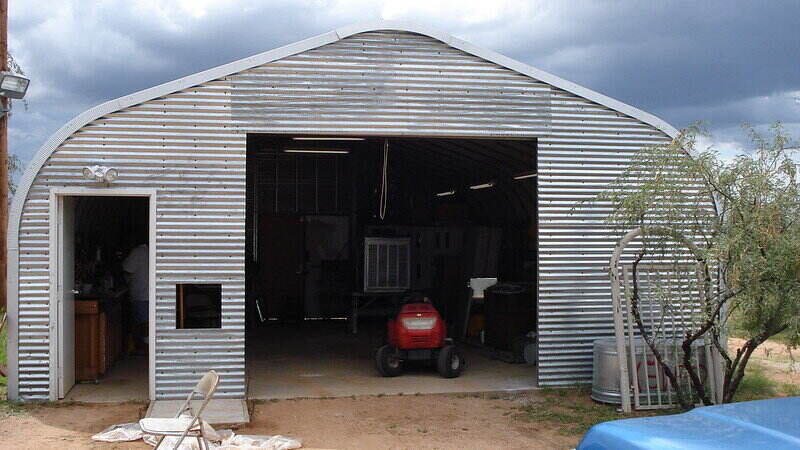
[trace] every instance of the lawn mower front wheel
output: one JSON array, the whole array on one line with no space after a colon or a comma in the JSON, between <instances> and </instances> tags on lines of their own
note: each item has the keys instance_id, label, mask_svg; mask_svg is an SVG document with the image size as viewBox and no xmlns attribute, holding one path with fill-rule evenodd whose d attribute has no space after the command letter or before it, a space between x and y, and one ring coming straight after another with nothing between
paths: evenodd
<instances>
[{"instance_id":1,"label":"lawn mower front wheel","mask_svg":"<svg viewBox=\"0 0 800 450\"><path fill-rule=\"evenodd\" d=\"M463 370L464 366L464 360L458 351L455 345L445 345L439 352L437 359L437 369L440 375L445 378L454 378L459 376Z\"/></svg>"},{"instance_id":2,"label":"lawn mower front wheel","mask_svg":"<svg viewBox=\"0 0 800 450\"><path fill-rule=\"evenodd\" d=\"M403 371L402 362L394 348L388 345L384 345L377 350L376 355L376 366L379 373L385 377L395 377L401 375Z\"/></svg>"}]
</instances>

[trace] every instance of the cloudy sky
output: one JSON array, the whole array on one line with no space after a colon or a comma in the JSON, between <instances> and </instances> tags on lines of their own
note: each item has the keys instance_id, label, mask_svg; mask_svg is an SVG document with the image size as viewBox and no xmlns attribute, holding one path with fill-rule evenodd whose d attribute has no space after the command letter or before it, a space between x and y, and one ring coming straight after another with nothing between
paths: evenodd
<instances>
[{"instance_id":1,"label":"cloudy sky","mask_svg":"<svg viewBox=\"0 0 800 450\"><path fill-rule=\"evenodd\" d=\"M94 105L148 87L348 25L378 19L406 21L434 27L484 48L488 48L653 113L679 128L703 119L720 149L729 153L746 143L740 124L744 122L763 127L780 119L795 137L800 137L800 1L753 2L749 1L607 1L397 0L393 1L281 0L264 1L208 0L10 0L9 49L32 80L25 107L16 103L10 127L10 149L27 163L47 138L71 118Z\"/></svg>"}]
</instances>

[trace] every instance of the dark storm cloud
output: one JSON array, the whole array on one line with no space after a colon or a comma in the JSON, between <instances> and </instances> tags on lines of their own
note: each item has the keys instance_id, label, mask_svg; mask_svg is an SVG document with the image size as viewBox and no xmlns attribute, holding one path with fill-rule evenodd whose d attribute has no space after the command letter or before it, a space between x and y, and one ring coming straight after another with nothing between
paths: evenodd
<instances>
[{"instance_id":1,"label":"dark storm cloud","mask_svg":"<svg viewBox=\"0 0 800 450\"><path fill-rule=\"evenodd\" d=\"M569 2L569 7L553 15L556 25L537 32L535 28L527 32L531 39L514 39L524 35L527 19L503 35L508 39L501 42L511 56L661 116L678 127L698 119L712 120L725 126L745 120L760 122L764 120L746 111L725 111L726 105L738 106L735 102L752 97L780 96L800 88L800 3L782 2L622 2L579 3ZM793 115L781 116L785 120L800 121L800 113L795 109ZM688 117L681 114L689 109L702 115Z\"/></svg>"},{"instance_id":2,"label":"dark storm cloud","mask_svg":"<svg viewBox=\"0 0 800 450\"><path fill-rule=\"evenodd\" d=\"M27 29L17 26L12 20L12 33L16 32L21 36L18 40L24 43L25 58L37 71L35 82L54 87L63 95L98 102L139 90L300 39L320 32L308 20L314 9L281 5L261 8L256 14L247 15L237 11L224 11L218 15L197 20L189 20L172 28L161 22L142 15L130 2L118 5L102 4L84 13L62 20L63 33L41 33L42 24ZM280 21L269 23L264 17L282 17Z\"/></svg>"},{"instance_id":3,"label":"dark storm cloud","mask_svg":"<svg viewBox=\"0 0 800 450\"><path fill-rule=\"evenodd\" d=\"M200 18L178 17L179 22L169 23L142 12L133 2L101 3L89 8L75 8L71 5L53 4L53 10L21 11L15 17L13 0L10 20L11 50L33 81L27 99L29 107L26 112L21 104L16 104L10 131L11 150L27 162L49 136L74 116L99 103L209 68L317 34L339 25L317 20L319 9L312 5L296 6L291 2L270 4L248 12L243 8L231 8Z\"/></svg>"},{"instance_id":4,"label":"dark storm cloud","mask_svg":"<svg viewBox=\"0 0 800 450\"><path fill-rule=\"evenodd\" d=\"M49 136L73 116L98 103L224 63L294 42L341 26L379 18L396 19L425 24L512 57L655 114L680 128L702 118L724 141L739 141L738 124L745 121L758 125L782 120L800 136L800 104L792 98L800 95L800 2L513 2L446 2L440 5L432 1L378 4L373 2L295 1L226 3L209 1L206 13L191 14L153 0L87 3L53 2L32 10L19 0L11 0L10 47L33 80L27 113L16 104L10 136L11 149L27 161Z\"/></svg>"}]
</instances>

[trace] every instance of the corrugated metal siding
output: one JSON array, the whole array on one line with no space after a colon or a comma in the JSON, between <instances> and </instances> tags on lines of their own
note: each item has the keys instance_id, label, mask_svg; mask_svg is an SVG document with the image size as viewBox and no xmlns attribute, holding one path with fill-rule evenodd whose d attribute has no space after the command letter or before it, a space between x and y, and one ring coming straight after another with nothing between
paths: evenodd
<instances>
[{"instance_id":1,"label":"corrugated metal siding","mask_svg":"<svg viewBox=\"0 0 800 450\"><path fill-rule=\"evenodd\" d=\"M19 395L21 399L48 400L50 371L49 364L49 274L49 193L46 187L39 187L37 182L36 188L30 191L21 219L21 227L19 235L19 296L18 319L18 353Z\"/></svg>"},{"instance_id":2,"label":"corrugated metal siding","mask_svg":"<svg viewBox=\"0 0 800 450\"><path fill-rule=\"evenodd\" d=\"M646 124L558 89L553 89L552 133L539 139L538 155L539 255L539 293L538 304L539 358L539 385L565 385L592 381L592 343L596 338L613 336L610 284L606 266L619 236L603 220L610 211L609 206L596 202L579 203L593 198L624 172L634 153L641 148L670 141L665 134Z\"/></svg>"},{"instance_id":3,"label":"corrugated metal siding","mask_svg":"<svg viewBox=\"0 0 800 450\"><path fill-rule=\"evenodd\" d=\"M245 135L232 131L229 121L221 118L229 115L229 104L209 101L216 88L203 86L117 112L87 125L64 142L40 171L24 208L20 236L20 317L29 317L32 328L26 341L20 340L20 397L29 399L48 395L48 228L48 192L51 187L90 186L81 176L81 168L95 161L118 168L121 175L114 188L154 188L158 190L156 212L156 392L159 399L184 397L204 371L214 368L221 376L219 397L243 397L245 388L244 345L244 305ZM222 330L175 330L175 285L182 282L214 282L222 284ZM192 102L191 113L175 110L165 105L172 97Z\"/></svg>"},{"instance_id":4,"label":"corrugated metal siding","mask_svg":"<svg viewBox=\"0 0 800 450\"><path fill-rule=\"evenodd\" d=\"M408 32L368 32L121 110L85 126L62 144L41 170L24 206L20 234L20 345L20 396L25 399L48 397L49 208L47 192L54 186L88 186L79 173L83 165L99 161L119 168L121 176L115 187L146 187L158 189L157 222L156 398L177 398L189 389L201 371L214 367L223 376L219 396L243 396L245 387L244 349L245 132L286 133L348 133L368 135L465 136L540 136L540 283L541 383L555 384L589 380L591 364L591 339L610 333L609 287L602 269L615 240L604 235L599 223L603 210L598 208L569 215L576 200L593 195L621 171L633 151L646 145L667 140L665 135L648 125L446 45L434 39ZM223 284L223 330L175 330L175 284L187 281L211 281Z\"/></svg>"},{"instance_id":5,"label":"corrugated metal siding","mask_svg":"<svg viewBox=\"0 0 800 450\"><path fill-rule=\"evenodd\" d=\"M527 136L544 134L549 127L550 89L548 85L456 49L428 37L411 33L387 32L370 32L353 36L334 43L229 77L233 89L232 112L239 125L251 131L298 133L351 133L381 135L518 135Z\"/></svg>"}]
</instances>

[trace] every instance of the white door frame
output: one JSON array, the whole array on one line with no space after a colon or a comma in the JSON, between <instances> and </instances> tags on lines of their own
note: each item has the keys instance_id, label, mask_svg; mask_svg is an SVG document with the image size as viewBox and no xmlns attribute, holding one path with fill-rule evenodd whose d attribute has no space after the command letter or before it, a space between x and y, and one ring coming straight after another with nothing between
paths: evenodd
<instances>
[{"instance_id":1,"label":"white door frame","mask_svg":"<svg viewBox=\"0 0 800 450\"><path fill-rule=\"evenodd\" d=\"M64 397L66 393L59 392L59 378L62 369L58 361L60 326L64 319L58 306L58 275L62 266L58 227L61 218L58 206L60 197L99 196L139 197L148 198L149 223L148 227L149 269L149 311L148 336L149 354L148 371L149 399L155 399L155 299L156 211L157 189L99 187L95 188L71 187L51 188L49 198L49 301L49 397L52 402ZM74 342L64 344L74 346Z\"/></svg>"}]
</instances>

